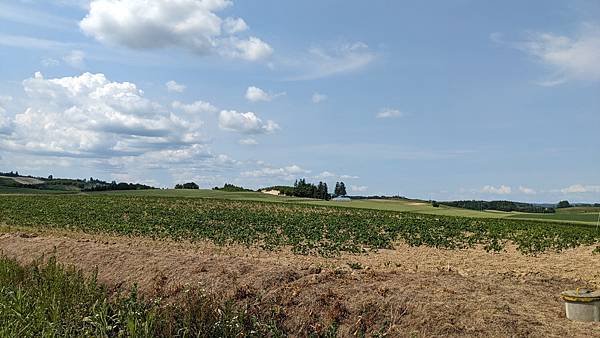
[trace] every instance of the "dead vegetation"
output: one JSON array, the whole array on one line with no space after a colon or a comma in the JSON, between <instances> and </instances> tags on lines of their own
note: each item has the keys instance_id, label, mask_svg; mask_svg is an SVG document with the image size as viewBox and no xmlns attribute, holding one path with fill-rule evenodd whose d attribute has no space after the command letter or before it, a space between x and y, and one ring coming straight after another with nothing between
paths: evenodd
<instances>
[{"instance_id":1,"label":"dead vegetation","mask_svg":"<svg viewBox=\"0 0 600 338\"><path fill-rule=\"evenodd\" d=\"M91 272L97 269L99 280L111 286L115 291L127 289L135 283L145 295L166 294L175 302L186 287L195 286L226 299L232 299L254 312L269 311L274 313L292 336L306 336L312 333L326 334L335 328L339 337L362 334L389 336L561 336L593 336L598 334L600 327L593 323L577 323L566 320L558 294L565 289L583 286L600 287L600 258L587 247L536 256L524 256L511 247L505 253L491 254L479 249L459 250L442 250L424 247L413 248L399 243L396 250L385 250L371 255L345 255L333 258L295 255L287 250L273 252L243 247L221 247L208 243L189 243L130 238L85 235L77 233L11 233L0 235L1 254L16 258L25 263L44 255L55 255L59 261Z\"/></svg>"}]
</instances>

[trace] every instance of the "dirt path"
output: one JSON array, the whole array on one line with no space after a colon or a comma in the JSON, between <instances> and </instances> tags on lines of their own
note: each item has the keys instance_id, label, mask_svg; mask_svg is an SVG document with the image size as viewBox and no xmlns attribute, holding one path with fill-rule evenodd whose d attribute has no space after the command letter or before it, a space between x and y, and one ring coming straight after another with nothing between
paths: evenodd
<instances>
[{"instance_id":1,"label":"dirt path","mask_svg":"<svg viewBox=\"0 0 600 338\"><path fill-rule=\"evenodd\" d=\"M591 254L592 248L579 248L558 254L550 253L535 257L523 256L510 247L506 253L490 254L478 249L450 251L423 247L413 248L399 244L395 250L386 250L370 255L349 255L333 258L294 255L287 250L273 252L241 247L219 247L209 243L189 243L88 235L76 233L40 233L36 235L12 232L0 235L0 249L4 255L15 257L24 262L54 253L60 262L74 265L87 271L97 268L99 279L113 287L127 288L135 282L146 295L168 290L174 294L181 291L182 284L197 285L209 291L263 308L281 311L285 326L296 335L303 336L308 331L322 328L335 320L341 323L339 330L341 335L350 335L362 327L371 332L387 333L391 336L534 336L539 337L600 336L600 323L573 323L566 319L558 294L563 290L581 286L600 287L600 256ZM348 263L358 263L353 265L362 269L351 269Z\"/></svg>"}]
</instances>

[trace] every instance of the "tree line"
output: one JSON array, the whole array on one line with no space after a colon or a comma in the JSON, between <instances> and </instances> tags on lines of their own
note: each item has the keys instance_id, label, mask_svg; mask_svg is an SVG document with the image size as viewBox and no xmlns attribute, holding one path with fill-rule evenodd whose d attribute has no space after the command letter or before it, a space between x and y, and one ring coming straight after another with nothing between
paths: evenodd
<instances>
[{"instance_id":1,"label":"tree line","mask_svg":"<svg viewBox=\"0 0 600 338\"><path fill-rule=\"evenodd\" d=\"M232 192L251 192L254 190L244 188L240 186L232 185L234 184L225 183L223 187L215 187L211 190L221 191Z\"/></svg>"},{"instance_id":2,"label":"tree line","mask_svg":"<svg viewBox=\"0 0 600 338\"><path fill-rule=\"evenodd\" d=\"M533 213L555 213L555 208L536 205L528 203L515 202L511 201L492 201L470 200L462 200L459 201L435 202L437 203L448 206L461 208L475 210L492 210L509 212L513 211Z\"/></svg>"}]
</instances>

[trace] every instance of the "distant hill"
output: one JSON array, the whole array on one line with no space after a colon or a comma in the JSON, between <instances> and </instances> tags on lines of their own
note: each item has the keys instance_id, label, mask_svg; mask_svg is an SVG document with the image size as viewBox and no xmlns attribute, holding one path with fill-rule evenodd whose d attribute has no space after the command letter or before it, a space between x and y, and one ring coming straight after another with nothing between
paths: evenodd
<instances>
[{"instance_id":1,"label":"distant hill","mask_svg":"<svg viewBox=\"0 0 600 338\"><path fill-rule=\"evenodd\" d=\"M55 178L51 175L46 178L30 176L24 176L16 172L5 172L7 173L0 172L0 191L5 192L27 192L31 190L65 192L105 191L116 190L136 190L155 189L154 187L142 184L121 182L117 183L116 181L108 182L94 178L86 179Z\"/></svg>"}]
</instances>

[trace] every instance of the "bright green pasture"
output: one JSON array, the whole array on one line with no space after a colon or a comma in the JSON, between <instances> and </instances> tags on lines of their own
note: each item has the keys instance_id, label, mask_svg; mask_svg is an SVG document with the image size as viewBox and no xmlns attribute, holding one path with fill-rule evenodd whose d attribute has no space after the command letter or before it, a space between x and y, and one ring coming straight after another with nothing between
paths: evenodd
<instances>
[{"instance_id":1,"label":"bright green pasture","mask_svg":"<svg viewBox=\"0 0 600 338\"><path fill-rule=\"evenodd\" d=\"M520 213L510 216L510 218L552 221L557 221L589 224L593 225L597 224L600 211L600 208L596 207L572 207L574 208L557 209L557 212L553 214L542 214Z\"/></svg>"}]
</instances>

